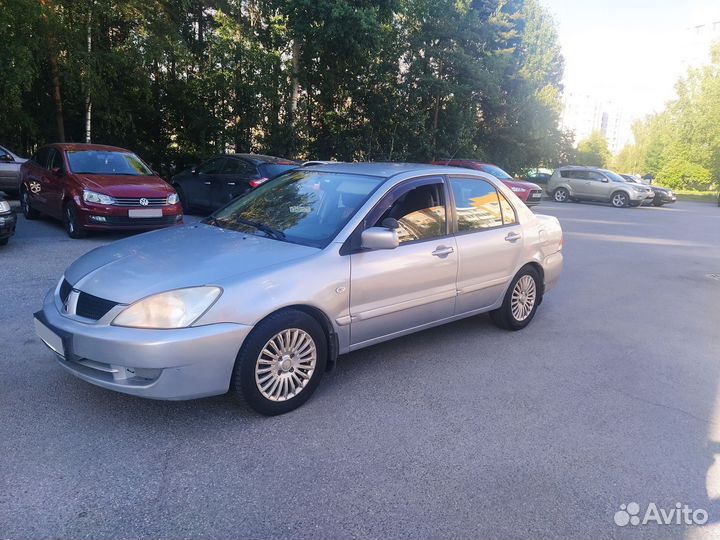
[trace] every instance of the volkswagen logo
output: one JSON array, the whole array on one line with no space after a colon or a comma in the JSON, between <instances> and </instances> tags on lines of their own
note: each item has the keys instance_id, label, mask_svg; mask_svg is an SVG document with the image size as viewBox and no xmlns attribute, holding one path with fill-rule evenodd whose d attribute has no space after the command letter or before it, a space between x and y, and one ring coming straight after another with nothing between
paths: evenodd
<instances>
[{"instance_id":1,"label":"volkswagen logo","mask_svg":"<svg viewBox=\"0 0 720 540\"><path fill-rule=\"evenodd\" d=\"M140 198L139 202L141 206L148 206L149 202L149 200L148 199L143 197L144 198Z\"/></svg>"}]
</instances>

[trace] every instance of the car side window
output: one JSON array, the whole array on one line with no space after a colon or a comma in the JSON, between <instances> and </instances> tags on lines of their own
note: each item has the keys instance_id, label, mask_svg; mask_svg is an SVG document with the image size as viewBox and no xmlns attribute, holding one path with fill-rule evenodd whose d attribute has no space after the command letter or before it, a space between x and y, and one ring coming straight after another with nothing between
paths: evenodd
<instances>
[{"instance_id":1,"label":"car side window","mask_svg":"<svg viewBox=\"0 0 720 540\"><path fill-rule=\"evenodd\" d=\"M222 170L225 162L225 158L216 158L208 161L204 163L197 167L196 171L198 175L219 174Z\"/></svg>"},{"instance_id":2,"label":"car side window","mask_svg":"<svg viewBox=\"0 0 720 540\"><path fill-rule=\"evenodd\" d=\"M50 152L50 148L41 148L35 155L32 159L32 161L41 167L45 168L47 164L49 152Z\"/></svg>"},{"instance_id":3,"label":"car side window","mask_svg":"<svg viewBox=\"0 0 720 540\"><path fill-rule=\"evenodd\" d=\"M502 193L499 193L500 199L500 204L502 213L503 225L509 225L517 223L517 218L516 213L513 207L507 199Z\"/></svg>"},{"instance_id":4,"label":"car side window","mask_svg":"<svg viewBox=\"0 0 720 540\"><path fill-rule=\"evenodd\" d=\"M46 168L49 170L58 169L63 170L63 165L60 153L54 148L50 150L48 157L46 161Z\"/></svg>"},{"instance_id":5,"label":"car side window","mask_svg":"<svg viewBox=\"0 0 720 540\"><path fill-rule=\"evenodd\" d=\"M251 175L256 174L256 167L252 164L244 160L240 159L229 158L227 159L222 171L222 174Z\"/></svg>"},{"instance_id":6,"label":"car side window","mask_svg":"<svg viewBox=\"0 0 720 540\"><path fill-rule=\"evenodd\" d=\"M426 240L443 236L447 234L447 223L443 183L437 182L416 187L400 195L380 217L373 226L382 226L383 221L388 218L396 219L399 225L398 234L400 244L421 240Z\"/></svg>"},{"instance_id":7,"label":"car side window","mask_svg":"<svg viewBox=\"0 0 720 540\"><path fill-rule=\"evenodd\" d=\"M603 181L605 177L600 173L593 171L588 171L588 179L592 181L602 182Z\"/></svg>"},{"instance_id":8,"label":"car side window","mask_svg":"<svg viewBox=\"0 0 720 540\"><path fill-rule=\"evenodd\" d=\"M10 161L14 161L11 155L1 147L0 148L0 161L4 161L8 162Z\"/></svg>"},{"instance_id":9,"label":"car side window","mask_svg":"<svg viewBox=\"0 0 720 540\"><path fill-rule=\"evenodd\" d=\"M450 184L455 201L459 232L487 229L502 226L503 219L499 196L494 186L485 180L475 179L451 178Z\"/></svg>"}]
</instances>

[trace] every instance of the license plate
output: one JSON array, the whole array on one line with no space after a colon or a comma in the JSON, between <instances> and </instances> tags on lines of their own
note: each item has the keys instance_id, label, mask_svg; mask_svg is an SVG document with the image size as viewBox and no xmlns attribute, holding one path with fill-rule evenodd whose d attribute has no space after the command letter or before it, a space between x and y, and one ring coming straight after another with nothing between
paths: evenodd
<instances>
[{"instance_id":1,"label":"license plate","mask_svg":"<svg viewBox=\"0 0 720 540\"><path fill-rule=\"evenodd\" d=\"M127 211L130 218L153 218L162 217L162 209L131 209Z\"/></svg>"},{"instance_id":2,"label":"license plate","mask_svg":"<svg viewBox=\"0 0 720 540\"><path fill-rule=\"evenodd\" d=\"M60 355L64 357L65 355L62 339L53 332L37 319L35 319L35 328L38 335L48 347Z\"/></svg>"},{"instance_id":3,"label":"license plate","mask_svg":"<svg viewBox=\"0 0 720 540\"><path fill-rule=\"evenodd\" d=\"M530 197L532 199L539 199L541 198L541 194L537 193L532 193Z\"/></svg>"}]
</instances>

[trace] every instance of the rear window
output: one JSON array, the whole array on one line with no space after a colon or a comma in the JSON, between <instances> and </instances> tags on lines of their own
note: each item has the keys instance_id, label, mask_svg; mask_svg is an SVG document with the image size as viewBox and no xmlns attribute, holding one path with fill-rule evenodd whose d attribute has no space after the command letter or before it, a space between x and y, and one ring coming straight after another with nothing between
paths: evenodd
<instances>
[{"instance_id":1,"label":"rear window","mask_svg":"<svg viewBox=\"0 0 720 540\"><path fill-rule=\"evenodd\" d=\"M480 165L480 170L489 174L500 180L512 179L512 177L506 172L500 168L496 166L487 164Z\"/></svg>"},{"instance_id":2,"label":"rear window","mask_svg":"<svg viewBox=\"0 0 720 540\"><path fill-rule=\"evenodd\" d=\"M273 178L290 170L295 169L299 167L299 165L291 163L284 164L276 163L266 163L261 165L260 169L263 175L269 178Z\"/></svg>"},{"instance_id":3,"label":"rear window","mask_svg":"<svg viewBox=\"0 0 720 540\"><path fill-rule=\"evenodd\" d=\"M588 179L588 171L582 170L577 170L572 169L568 170L564 170L560 171L561 177L566 178L584 179Z\"/></svg>"}]
</instances>

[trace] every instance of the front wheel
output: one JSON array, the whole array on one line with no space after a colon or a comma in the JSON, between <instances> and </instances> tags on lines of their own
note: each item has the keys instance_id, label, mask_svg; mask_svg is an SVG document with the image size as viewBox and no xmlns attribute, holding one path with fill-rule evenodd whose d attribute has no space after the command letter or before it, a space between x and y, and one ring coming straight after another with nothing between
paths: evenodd
<instances>
[{"instance_id":1,"label":"front wheel","mask_svg":"<svg viewBox=\"0 0 720 540\"><path fill-rule=\"evenodd\" d=\"M569 199L569 193L567 189L560 187L555 190L553 194L553 197L556 202L567 202Z\"/></svg>"},{"instance_id":2,"label":"front wheel","mask_svg":"<svg viewBox=\"0 0 720 540\"><path fill-rule=\"evenodd\" d=\"M267 415L276 415L288 412L302 405L312 394L319 384L326 367L327 359L327 340L321 325L313 318L300 310L286 310L270 316L256 326L243 345L238 355L233 376L232 387L255 411Z\"/></svg>"},{"instance_id":3,"label":"front wheel","mask_svg":"<svg viewBox=\"0 0 720 540\"><path fill-rule=\"evenodd\" d=\"M621 191L619 191L612 194L611 199L611 203L614 207L619 208L628 206L629 202L629 199L627 194Z\"/></svg>"},{"instance_id":4,"label":"front wheel","mask_svg":"<svg viewBox=\"0 0 720 540\"><path fill-rule=\"evenodd\" d=\"M491 318L496 325L503 329L515 331L525 328L533 318L541 301L540 291L541 284L539 274L534 268L527 266L516 275L506 293L501 307L490 312Z\"/></svg>"},{"instance_id":5,"label":"front wheel","mask_svg":"<svg viewBox=\"0 0 720 540\"><path fill-rule=\"evenodd\" d=\"M657 201L659 202L652 202L653 206L658 207L662 207L665 203L661 201Z\"/></svg>"},{"instance_id":6,"label":"front wheel","mask_svg":"<svg viewBox=\"0 0 720 540\"><path fill-rule=\"evenodd\" d=\"M76 208L72 202L68 202L64 207L63 214L63 222L67 233L69 237L75 239L83 238L88 234L79 221Z\"/></svg>"}]
</instances>

